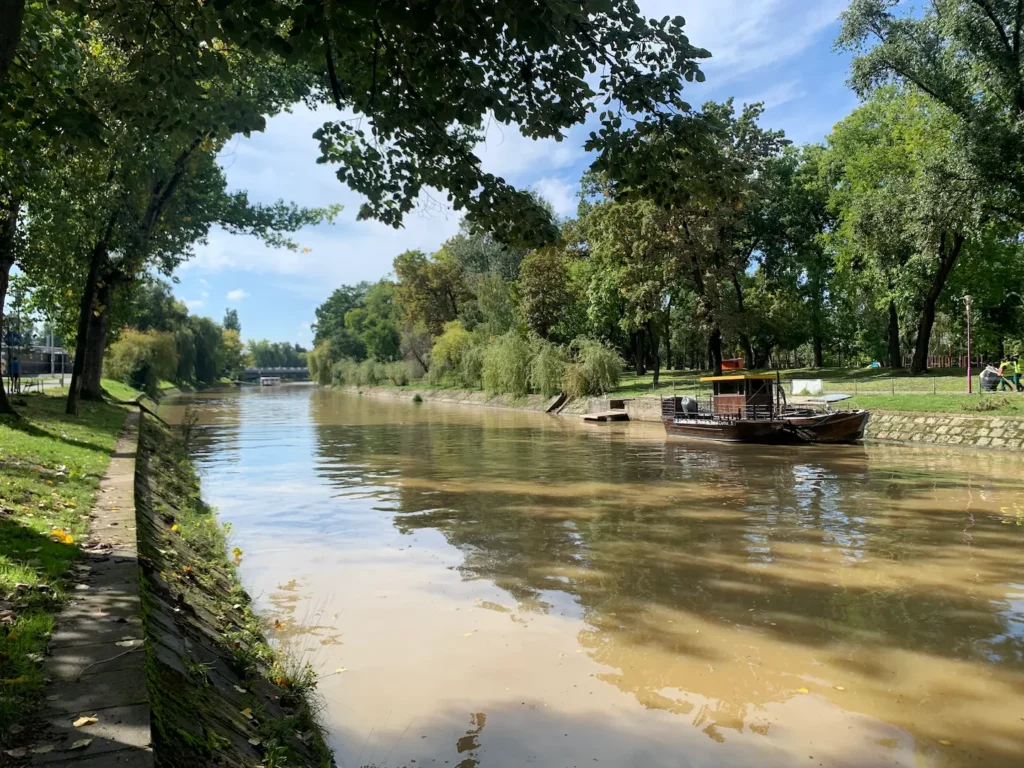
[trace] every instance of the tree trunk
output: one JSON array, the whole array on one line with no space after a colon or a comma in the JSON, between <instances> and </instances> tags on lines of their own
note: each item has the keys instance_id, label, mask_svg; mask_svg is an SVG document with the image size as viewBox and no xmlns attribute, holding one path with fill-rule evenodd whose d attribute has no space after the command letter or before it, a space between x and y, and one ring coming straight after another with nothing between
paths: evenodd
<instances>
[{"instance_id":1,"label":"tree trunk","mask_svg":"<svg viewBox=\"0 0 1024 768\"><path fill-rule=\"evenodd\" d=\"M756 362L754 353L749 336L745 332L740 331L739 336L745 359L745 366L752 368L756 368ZM742 315L745 313L745 309L742 288L737 275L734 271L732 275L732 280L737 300L738 311Z\"/></svg>"},{"instance_id":2,"label":"tree trunk","mask_svg":"<svg viewBox=\"0 0 1024 768\"><path fill-rule=\"evenodd\" d=\"M9 282L10 272L15 260L15 244L20 206L20 202L10 196L0 222L0 341L4 338L6 332L4 326L4 308ZM0 414L18 415L8 399L2 375L0 378Z\"/></svg>"},{"instance_id":3,"label":"tree trunk","mask_svg":"<svg viewBox=\"0 0 1024 768\"><path fill-rule=\"evenodd\" d=\"M823 368L823 340L820 325L820 323L816 322L812 331L813 363L813 368Z\"/></svg>"},{"instance_id":4,"label":"tree trunk","mask_svg":"<svg viewBox=\"0 0 1024 768\"><path fill-rule=\"evenodd\" d=\"M646 375L645 353L644 344L644 335L642 331L637 331L632 334L636 375L639 376Z\"/></svg>"},{"instance_id":5,"label":"tree trunk","mask_svg":"<svg viewBox=\"0 0 1024 768\"><path fill-rule=\"evenodd\" d=\"M89 327L83 372L81 399L93 401L102 401L104 395L101 384L103 361L109 330L111 303L114 297L115 281L110 275L104 275L97 288L94 306L89 318Z\"/></svg>"},{"instance_id":6,"label":"tree trunk","mask_svg":"<svg viewBox=\"0 0 1024 768\"><path fill-rule=\"evenodd\" d=\"M898 315L894 301L890 299L888 310L888 326L887 339L889 364L890 368L898 368L902 367L900 340L899 320Z\"/></svg>"},{"instance_id":7,"label":"tree trunk","mask_svg":"<svg viewBox=\"0 0 1024 768\"><path fill-rule=\"evenodd\" d=\"M928 355L937 302L940 297L950 273L961 251L965 238L959 234L953 234L951 243L945 232L940 239L939 252L939 268L926 296L919 320L915 349L910 372L914 375L928 372Z\"/></svg>"},{"instance_id":8,"label":"tree trunk","mask_svg":"<svg viewBox=\"0 0 1024 768\"><path fill-rule=\"evenodd\" d=\"M717 376L722 374L722 343L721 330L716 324L712 329L709 338L708 345L708 349L711 366L713 370L713 374Z\"/></svg>"},{"instance_id":9,"label":"tree trunk","mask_svg":"<svg viewBox=\"0 0 1024 768\"><path fill-rule=\"evenodd\" d=\"M90 265L81 301L71 381L66 406L66 414L77 416L88 347L89 332L101 263L105 260L107 249L107 238L103 237L94 246L90 259Z\"/></svg>"},{"instance_id":10,"label":"tree trunk","mask_svg":"<svg viewBox=\"0 0 1024 768\"><path fill-rule=\"evenodd\" d=\"M653 378L653 385L655 389L659 382L661 369L660 342L655 333L652 321L648 320L646 324L648 338L649 338L651 353L653 357L653 365L654 369Z\"/></svg>"},{"instance_id":11,"label":"tree trunk","mask_svg":"<svg viewBox=\"0 0 1024 768\"><path fill-rule=\"evenodd\" d=\"M20 41L26 4L26 0L0 0L0 86L6 82L9 69L15 56Z\"/></svg>"},{"instance_id":12,"label":"tree trunk","mask_svg":"<svg viewBox=\"0 0 1024 768\"><path fill-rule=\"evenodd\" d=\"M673 371L673 362L671 342L671 303L669 303L665 313L665 339L666 351L665 364L666 370Z\"/></svg>"}]
</instances>

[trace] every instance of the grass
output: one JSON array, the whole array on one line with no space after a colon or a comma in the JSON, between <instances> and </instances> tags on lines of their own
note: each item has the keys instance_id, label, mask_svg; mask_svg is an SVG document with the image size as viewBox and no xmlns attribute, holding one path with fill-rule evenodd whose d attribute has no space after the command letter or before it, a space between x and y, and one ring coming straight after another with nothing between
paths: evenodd
<instances>
[{"instance_id":1,"label":"grass","mask_svg":"<svg viewBox=\"0 0 1024 768\"><path fill-rule=\"evenodd\" d=\"M0 614L7 610L14 620L0 623L0 747L10 744L13 728L38 705L45 685L41 663L54 618L66 598L66 577L70 564L78 557L80 540L87 530L96 490L109 462L126 415L124 408L105 403L82 402L78 418L64 415L64 400L59 390L47 390L42 394L14 397L20 419L0 415ZM128 399L138 393L117 390L117 397ZM112 390L115 382L104 382Z\"/></svg>"},{"instance_id":2,"label":"grass","mask_svg":"<svg viewBox=\"0 0 1024 768\"><path fill-rule=\"evenodd\" d=\"M972 397L948 394L924 395L893 395L859 395L841 404L844 408L855 407L873 410L888 410L905 412L942 413L966 416L977 415L1002 415L1024 417L1024 395L977 394Z\"/></svg>"}]
</instances>

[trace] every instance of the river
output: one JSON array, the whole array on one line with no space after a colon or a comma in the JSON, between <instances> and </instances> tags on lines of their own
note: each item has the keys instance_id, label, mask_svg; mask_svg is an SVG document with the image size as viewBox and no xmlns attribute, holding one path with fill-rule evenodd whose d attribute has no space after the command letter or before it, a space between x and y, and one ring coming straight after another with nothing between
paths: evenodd
<instances>
[{"instance_id":1,"label":"river","mask_svg":"<svg viewBox=\"0 0 1024 768\"><path fill-rule=\"evenodd\" d=\"M454 768L758 766L1024 766L1024 462L1014 455L876 446L773 448L667 441L659 425L589 425L543 414L375 399L292 385L191 395L172 400L161 409L172 422L193 407L200 417L192 443L206 498L232 526L232 545L244 549L240 577L270 622L269 636L320 672L325 722L341 768L450 765Z\"/></svg>"}]
</instances>

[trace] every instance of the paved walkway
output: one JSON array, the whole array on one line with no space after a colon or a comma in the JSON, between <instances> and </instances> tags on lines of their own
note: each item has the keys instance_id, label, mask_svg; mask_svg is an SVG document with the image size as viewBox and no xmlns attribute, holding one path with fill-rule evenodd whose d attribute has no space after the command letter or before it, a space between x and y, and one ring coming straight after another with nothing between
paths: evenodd
<instances>
[{"instance_id":1,"label":"paved walkway","mask_svg":"<svg viewBox=\"0 0 1024 768\"><path fill-rule=\"evenodd\" d=\"M58 620L45 667L52 681L43 715L47 725L34 744L31 765L64 766L71 768L149 768L153 767L139 588L134 497L134 471L139 413L131 413L105 476L102 480L82 558L77 565L73 599ZM98 719L75 727L74 722L83 717Z\"/></svg>"}]
</instances>

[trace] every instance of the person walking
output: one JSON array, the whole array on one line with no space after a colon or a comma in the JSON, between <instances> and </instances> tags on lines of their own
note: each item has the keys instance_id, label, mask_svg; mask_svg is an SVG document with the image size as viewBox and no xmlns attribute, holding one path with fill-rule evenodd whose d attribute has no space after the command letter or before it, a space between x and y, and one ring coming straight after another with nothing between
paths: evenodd
<instances>
[{"instance_id":1,"label":"person walking","mask_svg":"<svg viewBox=\"0 0 1024 768\"><path fill-rule=\"evenodd\" d=\"M1004 355L998 369L999 375L1001 379L1000 386L1000 391L1014 391L1014 383L1007 377L1014 375L1015 369L1015 364L1010 360L1009 356Z\"/></svg>"},{"instance_id":2,"label":"person walking","mask_svg":"<svg viewBox=\"0 0 1024 768\"><path fill-rule=\"evenodd\" d=\"M1024 391L1024 383L1021 382L1024 380L1024 360L1022 360L1020 354L1014 356L1014 375L1013 379L1018 393Z\"/></svg>"},{"instance_id":3,"label":"person walking","mask_svg":"<svg viewBox=\"0 0 1024 768\"><path fill-rule=\"evenodd\" d=\"M12 394L20 394L20 363L18 357L13 357L9 366L9 387Z\"/></svg>"}]
</instances>

